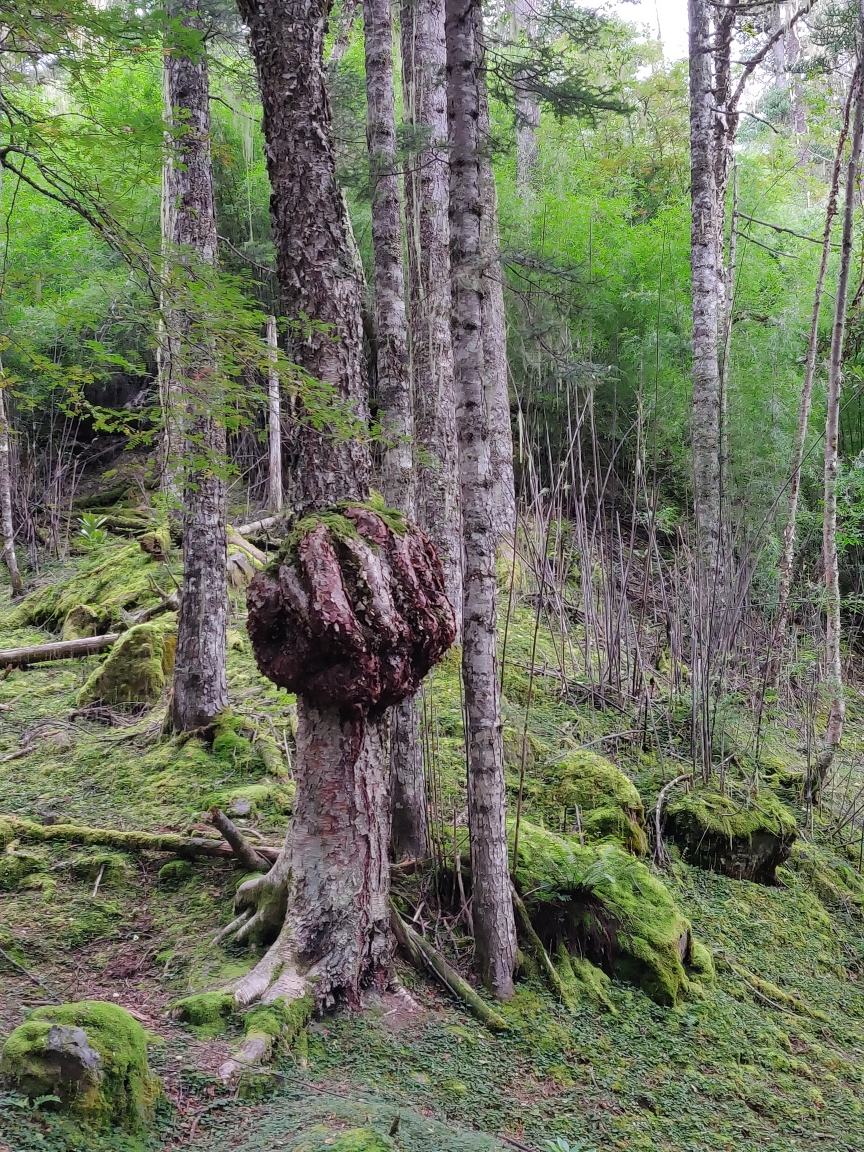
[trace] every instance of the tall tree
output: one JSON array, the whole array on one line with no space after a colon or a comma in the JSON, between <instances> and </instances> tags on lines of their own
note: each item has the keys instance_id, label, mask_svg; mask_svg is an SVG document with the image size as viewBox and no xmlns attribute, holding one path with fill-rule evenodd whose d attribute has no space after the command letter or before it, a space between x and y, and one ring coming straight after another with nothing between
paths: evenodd
<instances>
[{"instance_id":1,"label":"tall tree","mask_svg":"<svg viewBox=\"0 0 864 1152\"><path fill-rule=\"evenodd\" d=\"M266 337L272 365L268 372L268 420L269 424L268 447L268 503L271 510L277 513L281 512L283 503L282 463L281 409L280 380L276 365L278 345L276 317L271 315L267 318Z\"/></svg>"},{"instance_id":2,"label":"tall tree","mask_svg":"<svg viewBox=\"0 0 864 1152\"><path fill-rule=\"evenodd\" d=\"M847 166L840 258L830 353L824 453L823 534L823 555L826 595L826 667L830 701L823 748L817 756L806 784L807 794L811 798L821 789L842 739L846 711L841 652L841 602L837 538L837 517L839 470L839 426L848 288L852 256L854 211L857 195L864 130L864 68L861 63L864 50L864 0L859 0L858 63L855 74L855 104L850 153Z\"/></svg>"},{"instance_id":3,"label":"tall tree","mask_svg":"<svg viewBox=\"0 0 864 1152\"><path fill-rule=\"evenodd\" d=\"M226 485L224 475L226 435L213 346L190 288L196 280L206 282L218 260L218 250L211 151L208 66L203 40L194 55L178 48L166 54L164 61L165 118L172 131L163 174L163 257L167 265L163 298L164 353L168 359L170 424L182 429L184 469L183 524L184 570L170 718L176 731L208 726L228 704L225 658L228 611L226 568ZM169 12L194 31L198 18L178 6Z\"/></svg>"},{"instance_id":4,"label":"tall tree","mask_svg":"<svg viewBox=\"0 0 864 1152\"><path fill-rule=\"evenodd\" d=\"M496 538L485 375L481 274L484 257L482 234L481 161L479 127L481 113L480 12L478 0L446 0L447 95L450 149L451 255L452 316L465 564L462 673L465 690L468 752L468 809L471 838L472 902L476 952L485 980L497 997L511 996L517 945L509 876L502 732L496 656Z\"/></svg>"},{"instance_id":5,"label":"tall tree","mask_svg":"<svg viewBox=\"0 0 864 1152\"><path fill-rule=\"evenodd\" d=\"M14 528L12 511L11 462L10 431L5 392L5 385L0 378L0 531L2 535L3 554L9 575L12 596L17 597L23 593L23 585L18 566L14 540ZM0 376L2 376L2 366L0 366Z\"/></svg>"},{"instance_id":6,"label":"tall tree","mask_svg":"<svg viewBox=\"0 0 864 1152\"><path fill-rule=\"evenodd\" d=\"M523 197L531 193L538 160L537 132L540 122L540 102L536 93L524 84L524 73L517 72L515 76L514 93L516 144L516 178L517 188ZM529 50L536 35L537 23L534 0L513 0L512 22L515 40Z\"/></svg>"}]
</instances>

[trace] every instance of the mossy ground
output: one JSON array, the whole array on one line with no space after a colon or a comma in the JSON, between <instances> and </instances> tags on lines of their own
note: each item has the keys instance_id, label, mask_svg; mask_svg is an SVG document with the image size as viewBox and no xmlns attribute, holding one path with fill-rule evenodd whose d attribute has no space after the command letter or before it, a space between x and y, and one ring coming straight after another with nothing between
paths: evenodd
<instances>
[{"instance_id":1,"label":"mossy ground","mask_svg":"<svg viewBox=\"0 0 864 1152\"><path fill-rule=\"evenodd\" d=\"M535 980L521 981L515 1001L501 1008L511 1028L494 1036L412 970L401 970L420 1007L412 1014L381 1007L312 1021L305 1068L290 1054L279 1057L276 1079L261 1076L238 1095L217 1085L214 1073L243 1029L243 1019L203 1020L197 1029L167 1016L166 1006L188 993L218 989L256 960L243 949L212 948L208 940L228 920L239 873L227 862L198 862L164 871L169 858L64 844L8 844L0 928L0 1032L4 1039L32 1007L49 1002L101 999L129 1007L161 1042L150 1047L150 1064L165 1086L148 1147L257 1152L278 1147L307 1152L348 1140L409 1152L491 1152L504 1134L537 1151L558 1135L580 1149L770 1152L856 1148L864 1109L864 891L856 855L828 848L819 833L800 842L774 888L739 882L675 862L662 879L697 938L718 957L716 985L708 972L677 1006L660 1006L631 982L614 977L568 1011ZM0 680L0 756L19 750L21 737L40 723L57 724L65 740L37 739L28 754L4 763L2 812L148 830L204 831L202 815L212 803L249 798L248 825L273 840L283 833L291 790L285 747L293 754L292 701L257 674L244 634L242 609L236 604L232 626L240 635L228 654L232 711L239 723L216 745L160 741L161 704L115 728L74 716L77 692L101 659L33 666ZM679 772L672 731L661 756L615 734L638 724L588 701L552 636L541 627L525 749L524 818L555 833L573 833L573 813L546 785L562 760L587 749L611 757L636 784L647 809L663 782ZM0 598L0 643L11 645L49 639L63 628L63 600L129 608L156 602L147 574L167 587L166 566L139 551L113 570L127 590L96 572L101 557L87 556L44 572L48 608L36 619ZM436 669L424 691L435 825L440 838L464 806L464 760L457 652ZM92 1134L9 1093L0 1098L1 1140L16 1152L140 1150L141 1137ZM508 796L518 798L534 613L519 606L509 622L504 680ZM764 744L779 763L765 765L762 777L791 806L796 798L782 767L802 767L795 721L769 714ZM864 741L861 703L850 693L847 759L841 760L840 787ZM250 736L257 730L281 758L266 765ZM132 547L111 543L110 554Z\"/></svg>"}]
</instances>

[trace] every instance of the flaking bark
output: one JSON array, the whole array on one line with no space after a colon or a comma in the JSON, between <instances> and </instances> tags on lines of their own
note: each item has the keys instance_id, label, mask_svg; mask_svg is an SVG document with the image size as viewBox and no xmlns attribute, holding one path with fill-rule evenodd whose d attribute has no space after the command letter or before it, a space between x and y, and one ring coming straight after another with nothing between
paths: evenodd
<instances>
[{"instance_id":1,"label":"flaking bark","mask_svg":"<svg viewBox=\"0 0 864 1152\"><path fill-rule=\"evenodd\" d=\"M484 391L484 360L480 277L482 260L480 155L478 133L481 81L476 33L480 17L477 0L446 0L447 85L450 156L451 281L453 297L453 339L465 558L465 582L463 624L463 669L468 732L468 797L476 954L487 983L498 998L512 996L516 948L516 934L510 888L505 818L506 805L496 652L496 536L493 518L493 482L490 464L488 416Z\"/></svg>"}]
</instances>

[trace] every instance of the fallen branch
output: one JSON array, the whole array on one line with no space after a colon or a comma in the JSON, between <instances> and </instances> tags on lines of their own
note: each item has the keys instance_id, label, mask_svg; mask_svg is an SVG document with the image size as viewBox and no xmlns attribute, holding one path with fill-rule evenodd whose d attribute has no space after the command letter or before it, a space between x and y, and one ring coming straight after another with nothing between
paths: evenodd
<instances>
[{"instance_id":1,"label":"fallen branch","mask_svg":"<svg viewBox=\"0 0 864 1152\"><path fill-rule=\"evenodd\" d=\"M677 776L664 786L659 793L654 813L655 833L654 862L659 867L665 867L669 864L670 859L662 840L662 827L661 822L663 802L667 794L673 787L686 780L691 779L692 774L688 772Z\"/></svg>"},{"instance_id":2,"label":"fallen branch","mask_svg":"<svg viewBox=\"0 0 864 1152\"><path fill-rule=\"evenodd\" d=\"M112 646L119 639L120 633L110 633L105 635L68 640L53 641L48 643L4 650L0 650L0 666L23 667L34 663L86 656Z\"/></svg>"},{"instance_id":3,"label":"fallen branch","mask_svg":"<svg viewBox=\"0 0 864 1152\"><path fill-rule=\"evenodd\" d=\"M250 872L266 872L270 870L271 862L249 844L240 831L233 823L218 807L214 806L210 810L210 820L216 829L220 832L231 847L236 857L246 870Z\"/></svg>"},{"instance_id":4,"label":"fallen branch","mask_svg":"<svg viewBox=\"0 0 864 1152\"><path fill-rule=\"evenodd\" d=\"M504 1018L486 1003L471 985L461 977L442 955L404 921L397 910L391 904L391 926L395 937L412 963L420 970L428 969L439 979L453 996L462 1001L471 1012L488 1027L497 1031L507 1031L509 1026Z\"/></svg>"},{"instance_id":5,"label":"fallen branch","mask_svg":"<svg viewBox=\"0 0 864 1152\"><path fill-rule=\"evenodd\" d=\"M573 997L569 994L548 954L546 949L534 928L525 905L515 888L511 883L512 898L517 919L536 959L540 965L552 990L567 1008L575 1008Z\"/></svg>"},{"instance_id":6,"label":"fallen branch","mask_svg":"<svg viewBox=\"0 0 864 1152\"><path fill-rule=\"evenodd\" d=\"M251 533L265 530L284 520L284 516L274 515L262 519L238 526L234 530L239 536L245 536Z\"/></svg>"}]
</instances>

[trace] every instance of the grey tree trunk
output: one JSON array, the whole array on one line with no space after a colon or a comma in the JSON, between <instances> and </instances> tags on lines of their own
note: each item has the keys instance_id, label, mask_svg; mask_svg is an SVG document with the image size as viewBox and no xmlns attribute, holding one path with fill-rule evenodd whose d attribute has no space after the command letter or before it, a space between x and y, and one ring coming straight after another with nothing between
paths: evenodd
<instances>
[{"instance_id":1,"label":"grey tree trunk","mask_svg":"<svg viewBox=\"0 0 864 1152\"><path fill-rule=\"evenodd\" d=\"M320 1005L341 996L356 1003L362 982L389 968L389 780L377 721L313 709L301 695L298 701L296 796L284 852L267 876L244 887L242 900L283 923L277 941L257 967L237 985L234 995L240 1003L312 994ZM353 252L344 198L336 179L330 113L324 82L323 46L328 4L321 0L241 0L240 12L249 30L263 107L277 272L288 323L294 325L291 358L313 376L332 385L361 420L368 418L361 328L361 282ZM297 509L311 510L368 494L370 458L366 437L339 438L298 421Z\"/></svg>"},{"instance_id":2,"label":"grey tree trunk","mask_svg":"<svg viewBox=\"0 0 864 1152\"><path fill-rule=\"evenodd\" d=\"M367 137L372 185L372 221L378 394L385 445L381 480L385 500L412 519L416 516L412 444L413 426L404 283L393 60L393 30L389 0L363 0L367 103ZM422 741L416 701L412 696L391 710L390 759L393 816L392 839L396 857L424 857L429 851Z\"/></svg>"},{"instance_id":3,"label":"grey tree trunk","mask_svg":"<svg viewBox=\"0 0 864 1152\"><path fill-rule=\"evenodd\" d=\"M484 257L480 224L482 212L479 132L481 75L477 37L480 15L478 0L446 0L447 85L450 157L452 319L465 560L462 664L468 732L468 805L471 842L473 916L476 953L484 979L498 998L512 996L516 946L515 924L510 890L502 735L496 657L496 538L489 447L489 425L484 386L484 356L482 323L481 264Z\"/></svg>"},{"instance_id":4,"label":"grey tree trunk","mask_svg":"<svg viewBox=\"0 0 864 1152\"><path fill-rule=\"evenodd\" d=\"M718 192L715 176L715 101L711 49L710 0L688 0L690 27L690 52L691 242L692 334L692 395L691 428L695 515L700 549L715 571L719 559L721 524L721 393L718 357L719 295L723 262L717 248L720 235L717 218Z\"/></svg>"},{"instance_id":5,"label":"grey tree trunk","mask_svg":"<svg viewBox=\"0 0 864 1152\"><path fill-rule=\"evenodd\" d=\"M859 63L855 79L855 103L851 147L847 168L840 258L830 354L824 454L823 544L826 596L826 680L831 696L823 748L815 761L806 785L807 795L812 798L821 789L842 739L845 716L845 704L841 652L841 603L837 541L837 487L839 476L839 424L848 286L852 256L854 211L864 133L864 70L861 66L861 53L864 49L864 2L859 13Z\"/></svg>"},{"instance_id":6,"label":"grey tree trunk","mask_svg":"<svg viewBox=\"0 0 864 1152\"><path fill-rule=\"evenodd\" d=\"M523 198L531 194L539 156L539 150L536 137L540 122L540 103L535 94L520 87L520 74L516 73L514 89L514 101L516 144L516 180L517 190ZM537 33L537 21L533 0L514 0L513 11L513 22L515 38L529 48Z\"/></svg>"},{"instance_id":7,"label":"grey tree trunk","mask_svg":"<svg viewBox=\"0 0 864 1152\"><path fill-rule=\"evenodd\" d=\"M791 468L788 516L783 535L783 545L779 565L777 617L774 640L776 662L785 644L788 624L789 605L796 540L796 524L801 485L801 477L812 399L818 343L819 318L826 274L831 250L831 231L837 208L840 175L848 132L851 104L857 86L854 82L850 88L832 171L823 234L822 249L814 296L799 409L798 421Z\"/></svg>"},{"instance_id":8,"label":"grey tree trunk","mask_svg":"<svg viewBox=\"0 0 864 1152\"><path fill-rule=\"evenodd\" d=\"M217 238L210 140L209 88L207 60L203 49L194 59L176 54L167 55L163 66L167 114L174 131L164 177L163 252L167 266L164 319L172 385L172 405L181 404L185 472L183 523L184 570L170 717L176 731L208 726L228 704L225 658L228 605L226 570L226 488L223 474L226 443L217 370L210 341L197 334L187 282L208 273L217 260Z\"/></svg>"},{"instance_id":9,"label":"grey tree trunk","mask_svg":"<svg viewBox=\"0 0 864 1152\"><path fill-rule=\"evenodd\" d=\"M503 281L503 273L500 262L496 188L490 153L491 136L487 90L485 80L482 17L482 10L478 4L476 11L477 27L475 32L480 70L478 131L480 152L480 171L482 278L482 326L485 369L485 390L489 427L490 462L493 488L493 522L498 539L511 539L515 536L516 516L512 426L510 416L509 385Z\"/></svg>"},{"instance_id":10,"label":"grey tree trunk","mask_svg":"<svg viewBox=\"0 0 864 1152\"><path fill-rule=\"evenodd\" d=\"M23 585L19 571L14 543L14 529L12 513L11 466L11 455L9 425L4 386L0 386L0 530L2 534L3 554L9 575L12 596L17 597L23 593Z\"/></svg>"},{"instance_id":11,"label":"grey tree trunk","mask_svg":"<svg viewBox=\"0 0 864 1152\"><path fill-rule=\"evenodd\" d=\"M448 597L459 615L462 601L462 544L450 313L451 305L449 238L449 171L447 149L446 61L443 0L406 0L401 9L402 76L404 120L424 146L405 163L406 222L410 313L410 346L416 443L423 449L416 461L416 508L419 522L434 543L444 570Z\"/></svg>"},{"instance_id":12,"label":"grey tree trunk","mask_svg":"<svg viewBox=\"0 0 864 1152\"><path fill-rule=\"evenodd\" d=\"M268 450L269 477L268 484L268 503L271 510L276 513L281 512L283 503L281 414L280 379L275 366L277 355L277 328L275 315L267 318L266 337L274 365L268 373L268 419L269 423Z\"/></svg>"}]
</instances>

